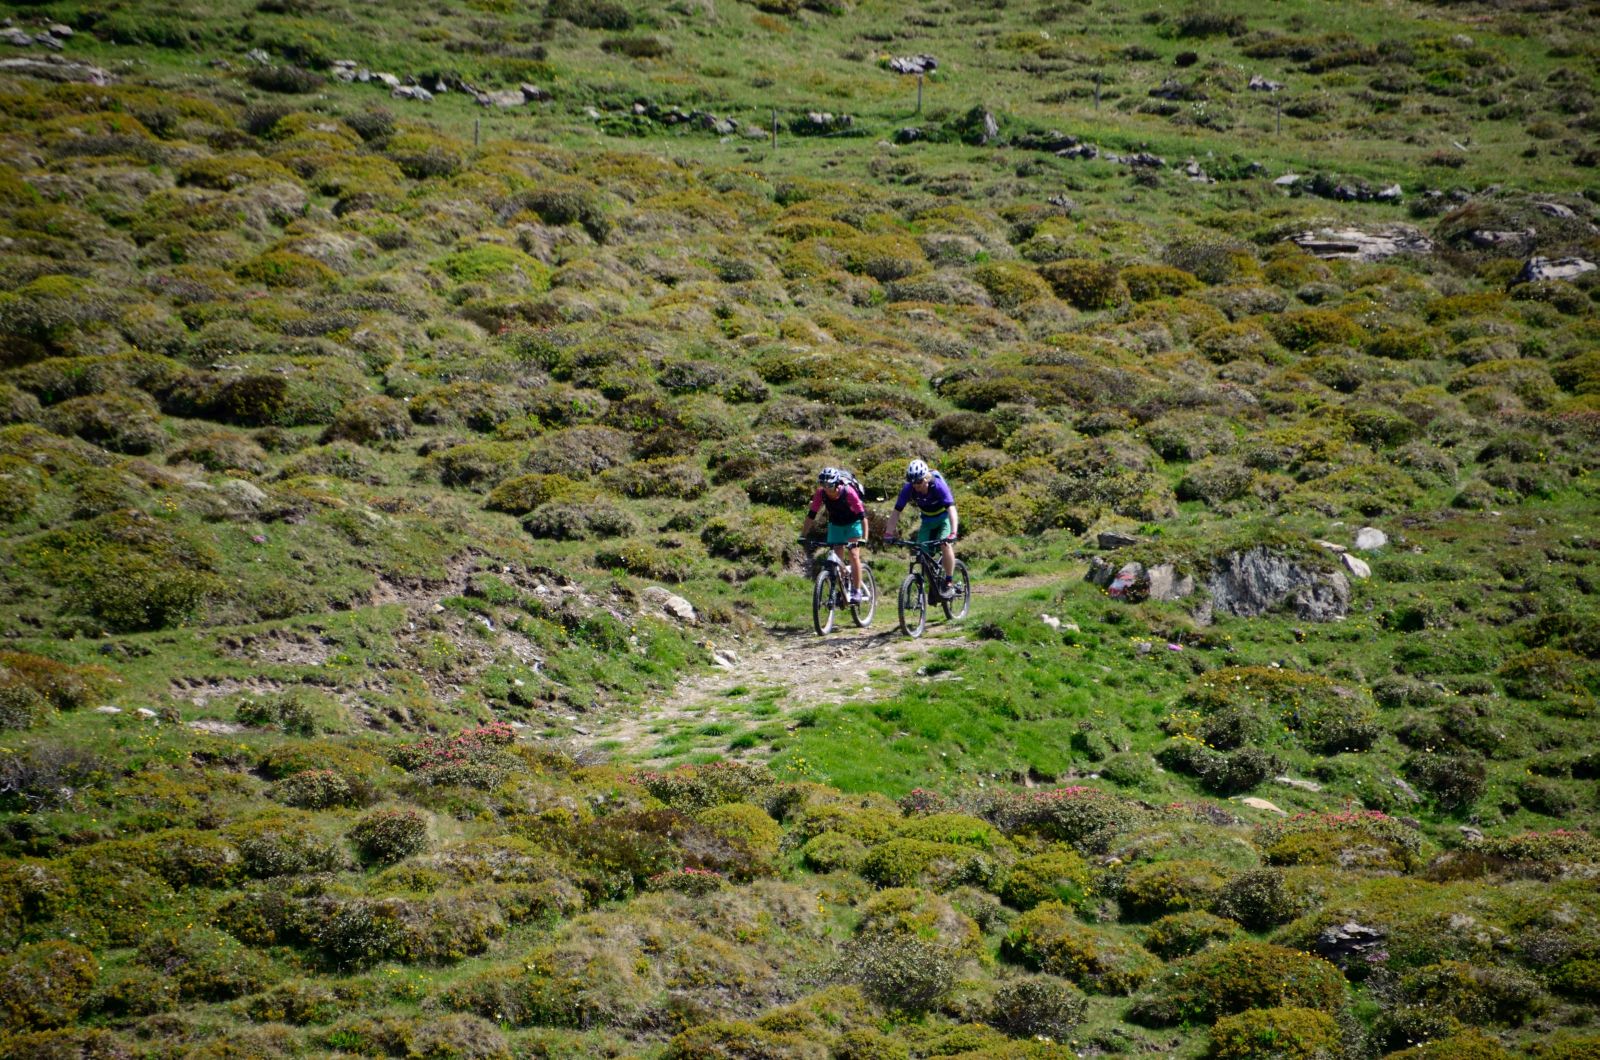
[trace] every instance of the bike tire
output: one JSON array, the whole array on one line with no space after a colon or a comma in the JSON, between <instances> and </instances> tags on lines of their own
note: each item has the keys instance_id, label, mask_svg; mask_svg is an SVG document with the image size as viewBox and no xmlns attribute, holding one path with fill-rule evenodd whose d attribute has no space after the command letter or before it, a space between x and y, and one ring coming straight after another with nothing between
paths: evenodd
<instances>
[{"instance_id":1,"label":"bike tire","mask_svg":"<svg viewBox=\"0 0 1600 1060\"><path fill-rule=\"evenodd\" d=\"M833 629L837 594L835 586L836 580L831 570L825 568L816 575L813 594L813 617L815 630L818 635L827 635Z\"/></svg>"},{"instance_id":2,"label":"bike tire","mask_svg":"<svg viewBox=\"0 0 1600 1060\"><path fill-rule=\"evenodd\" d=\"M950 621L959 621L965 618L969 611L971 591L969 574L965 564L957 559L953 579L955 594L950 600L941 600L946 619Z\"/></svg>"},{"instance_id":3,"label":"bike tire","mask_svg":"<svg viewBox=\"0 0 1600 1060\"><path fill-rule=\"evenodd\" d=\"M919 638L925 629L927 602L923 580L919 574L908 574L900 586L898 596L899 623L901 631L906 635L913 638Z\"/></svg>"},{"instance_id":4,"label":"bike tire","mask_svg":"<svg viewBox=\"0 0 1600 1060\"><path fill-rule=\"evenodd\" d=\"M869 594L869 599L865 604L855 603L851 604L851 612L854 623L858 627L864 628L869 626L873 620L877 604L877 589L874 577L870 568L864 565L862 571L862 584Z\"/></svg>"}]
</instances>

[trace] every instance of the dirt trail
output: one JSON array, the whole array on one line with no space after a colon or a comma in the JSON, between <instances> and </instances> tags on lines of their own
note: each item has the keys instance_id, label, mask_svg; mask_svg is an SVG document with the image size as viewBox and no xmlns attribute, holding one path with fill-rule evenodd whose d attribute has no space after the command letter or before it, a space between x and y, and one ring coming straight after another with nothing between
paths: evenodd
<instances>
[{"instance_id":1,"label":"dirt trail","mask_svg":"<svg viewBox=\"0 0 1600 1060\"><path fill-rule=\"evenodd\" d=\"M809 630L774 630L759 639L736 645L715 644L717 651L732 649L733 665L687 676L675 689L634 712L610 716L587 737L593 744L606 746L616 758L647 762L661 760L655 752L673 732L726 723L750 723L752 700L768 703L775 709L762 716L764 720L791 715L810 707L881 698L899 690L907 679L923 667L929 653L940 648L970 648L972 630L982 619L980 610L959 624L947 624L936 611L930 613L927 633L917 641L901 635L896 625L891 605L886 617L882 604L872 627L863 630L848 626L821 638ZM990 597L1023 591L1062 580L1061 574L974 583L974 597Z\"/></svg>"},{"instance_id":2,"label":"dirt trail","mask_svg":"<svg viewBox=\"0 0 1600 1060\"><path fill-rule=\"evenodd\" d=\"M671 732L686 726L697 728L725 721L750 721L751 698L773 705L782 716L816 706L879 698L898 689L922 664L929 652L940 647L964 647L971 643L961 636L932 630L918 641L903 637L892 624L883 627L880 620L867 630L851 628L821 638L808 631L779 631L733 648L734 665L688 676L673 690L635 713L612 717L591 736L595 742L607 744L618 758L650 761L652 750Z\"/></svg>"}]
</instances>

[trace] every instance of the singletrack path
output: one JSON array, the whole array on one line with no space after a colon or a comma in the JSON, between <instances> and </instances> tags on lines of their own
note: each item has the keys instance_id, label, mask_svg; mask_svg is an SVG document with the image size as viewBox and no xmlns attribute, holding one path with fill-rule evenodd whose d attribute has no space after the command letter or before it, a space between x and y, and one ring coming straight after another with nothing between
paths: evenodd
<instances>
[{"instance_id":1,"label":"singletrack path","mask_svg":"<svg viewBox=\"0 0 1600 1060\"><path fill-rule=\"evenodd\" d=\"M719 652L732 648L733 665L689 674L672 690L638 708L611 713L587 735L587 742L617 759L641 763L659 763L694 750L718 750L730 757L756 759L766 757L761 747L727 751L726 734L748 723L781 720L788 729L796 727L793 716L813 707L879 699L895 693L924 670L931 652L972 647L971 630L983 620L981 601L1061 581L1061 574L995 581L975 581L973 611L960 623L948 623L937 608L930 609L928 628L921 639L907 638L898 631L892 596L881 599L873 626L858 630L842 615L845 627L820 638L809 629L777 628L737 645L715 644ZM714 742L696 747L692 734L703 732ZM947 679L940 673L924 679Z\"/></svg>"}]
</instances>

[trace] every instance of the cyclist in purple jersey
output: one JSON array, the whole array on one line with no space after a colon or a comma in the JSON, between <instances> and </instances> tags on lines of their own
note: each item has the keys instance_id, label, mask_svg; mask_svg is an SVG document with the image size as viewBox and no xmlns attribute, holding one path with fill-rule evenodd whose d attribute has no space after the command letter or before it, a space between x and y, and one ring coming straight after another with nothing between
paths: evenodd
<instances>
[{"instance_id":1,"label":"cyclist in purple jersey","mask_svg":"<svg viewBox=\"0 0 1600 1060\"><path fill-rule=\"evenodd\" d=\"M915 503L922 518L914 540L921 542L942 541L942 565L945 578L939 592L942 599L952 599L955 594L953 578L956 560L952 543L958 532L958 515L952 492L942 476L921 459L913 459L907 467L904 484L897 498L885 530L886 539L895 537L899 516L908 503Z\"/></svg>"}]
</instances>

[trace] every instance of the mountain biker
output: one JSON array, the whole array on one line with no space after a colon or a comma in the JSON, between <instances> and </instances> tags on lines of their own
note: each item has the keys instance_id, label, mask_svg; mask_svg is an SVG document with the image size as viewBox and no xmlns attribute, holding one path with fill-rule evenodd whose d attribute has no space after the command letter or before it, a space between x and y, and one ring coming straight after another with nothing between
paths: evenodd
<instances>
[{"instance_id":1,"label":"mountain biker","mask_svg":"<svg viewBox=\"0 0 1600 1060\"><path fill-rule=\"evenodd\" d=\"M851 603L867 602L870 595L863 585L859 546L865 538L865 504L847 472L834 467L824 467L818 475L818 487L813 496L801 533L801 537L809 537L819 512L826 506L828 521L827 541L842 564L847 558L853 586L849 589Z\"/></svg>"},{"instance_id":2,"label":"mountain biker","mask_svg":"<svg viewBox=\"0 0 1600 1060\"><path fill-rule=\"evenodd\" d=\"M944 579L939 591L940 599L952 599L956 593L954 585L955 555L952 543L957 536L958 515L952 492L942 476L921 459L913 459L907 466L904 483L886 525L885 538L894 539L900 514L908 503L914 501L922 517L914 539L920 543L942 541L942 563Z\"/></svg>"}]
</instances>

